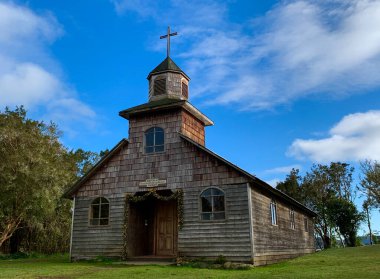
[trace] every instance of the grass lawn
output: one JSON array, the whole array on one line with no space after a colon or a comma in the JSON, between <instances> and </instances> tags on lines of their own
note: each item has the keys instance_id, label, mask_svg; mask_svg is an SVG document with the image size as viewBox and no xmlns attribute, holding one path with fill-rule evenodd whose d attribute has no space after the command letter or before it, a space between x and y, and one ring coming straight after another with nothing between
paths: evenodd
<instances>
[{"instance_id":1,"label":"grass lawn","mask_svg":"<svg viewBox=\"0 0 380 279\"><path fill-rule=\"evenodd\" d=\"M249 270L217 270L201 269L188 267L166 266L129 266L112 263L89 263L85 262L75 263L69 263L67 256L55 256L43 258L32 259L0 260L0 278L54 278L58 279L83 278L177 278L185 279L190 278L303 278L380 278L380 245L376 245L371 247L363 247L339 249L333 249L298 258L296 259L269 266L259 267Z\"/></svg>"}]
</instances>

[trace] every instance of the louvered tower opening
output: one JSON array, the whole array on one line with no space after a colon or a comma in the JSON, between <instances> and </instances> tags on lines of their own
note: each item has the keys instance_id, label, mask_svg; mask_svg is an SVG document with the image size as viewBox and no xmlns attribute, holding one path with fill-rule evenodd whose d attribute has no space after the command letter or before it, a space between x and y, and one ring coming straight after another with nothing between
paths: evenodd
<instances>
[{"instance_id":1,"label":"louvered tower opening","mask_svg":"<svg viewBox=\"0 0 380 279\"><path fill-rule=\"evenodd\" d=\"M182 82L182 95L186 98L188 98L188 85L186 83Z\"/></svg>"},{"instance_id":2,"label":"louvered tower opening","mask_svg":"<svg viewBox=\"0 0 380 279\"><path fill-rule=\"evenodd\" d=\"M161 95L166 93L166 79L164 78L160 79L158 79L154 81L154 90L153 94L154 96Z\"/></svg>"}]
</instances>

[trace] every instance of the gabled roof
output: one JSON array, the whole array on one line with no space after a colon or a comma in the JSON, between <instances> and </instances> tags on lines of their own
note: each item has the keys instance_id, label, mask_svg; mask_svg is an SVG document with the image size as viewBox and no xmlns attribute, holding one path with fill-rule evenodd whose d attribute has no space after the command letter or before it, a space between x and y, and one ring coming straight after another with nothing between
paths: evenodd
<instances>
[{"instance_id":1,"label":"gabled roof","mask_svg":"<svg viewBox=\"0 0 380 279\"><path fill-rule=\"evenodd\" d=\"M63 197L71 199L73 195L95 172L108 162L110 158L122 148L128 144L128 140L127 139L123 139L105 155L100 159L98 163L97 163L84 175L71 187L63 194Z\"/></svg>"},{"instance_id":2,"label":"gabled roof","mask_svg":"<svg viewBox=\"0 0 380 279\"><path fill-rule=\"evenodd\" d=\"M222 162L248 178L249 181L254 183L258 185L275 196L287 201L296 207L308 213L313 216L317 216L316 213L297 201L284 193L271 186L262 180L242 169L220 156L208 149L204 146L199 144L181 133L179 133L180 137L187 142L195 146L206 153Z\"/></svg>"},{"instance_id":3,"label":"gabled roof","mask_svg":"<svg viewBox=\"0 0 380 279\"><path fill-rule=\"evenodd\" d=\"M150 72L147 78L148 80L153 74L157 74L165 72L172 72L179 73L183 74L189 81L189 78L175 63L170 57L166 57L157 67Z\"/></svg>"},{"instance_id":4,"label":"gabled roof","mask_svg":"<svg viewBox=\"0 0 380 279\"><path fill-rule=\"evenodd\" d=\"M187 101L178 99L170 98L166 98L155 101L152 101L147 103L130 108L119 112L120 116L128 120L129 120L131 115L139 114L148 112L159 111L180 107L183 108L192 114L206 126L213 125L213 122L196 108Z\"/></svg>"}]
</instances>

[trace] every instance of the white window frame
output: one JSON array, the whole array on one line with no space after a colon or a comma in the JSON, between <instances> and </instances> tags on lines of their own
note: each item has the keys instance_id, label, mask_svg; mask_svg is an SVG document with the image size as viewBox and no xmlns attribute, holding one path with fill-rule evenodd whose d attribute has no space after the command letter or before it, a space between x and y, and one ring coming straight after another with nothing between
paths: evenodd
<instances>
[{"instance_id":1,"label":"white window frame","mask_svg":"<svg viewBox=\"0 0 380 279\"><path fill-rule=\"evenodd\" d=\"M290 220L290 228L294 230L295 230L295 212L293 208L291 208L289 212Z\"/></svg>"},{"instance_id":2,"label":"white window frame","mask_svg":"<svg viewBox=\"0 0 380 279\"><path fill-rule=\"evenodd\" d=\"M271 220L271 224L274 226L275 226L279 225L277 223L277 205L275 200L271 200L270 207Z\"/></svg>"}]
</instances>

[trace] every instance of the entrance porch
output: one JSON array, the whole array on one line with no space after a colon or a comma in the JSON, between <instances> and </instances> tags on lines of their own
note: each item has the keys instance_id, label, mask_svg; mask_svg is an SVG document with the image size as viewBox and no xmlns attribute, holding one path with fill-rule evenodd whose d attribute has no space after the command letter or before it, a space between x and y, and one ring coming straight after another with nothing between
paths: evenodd
<instances>
[{"instance_id":1,"label":"entrance porch","mask_svg":"<svg viewBox=\"0 0 380 279\"><path fill-rule=\"evenodd\" d=\"M152 195L143 200L136 202L129 202L129 212L127 236L127 241L128 259L148 259L152 258L171 259L177 256L178 229L177 218L177 199L167 200L160 200ZM170 197L173 193L169 190L163 190L156 193L163 197ZM136 194L137 196L147 194L143 192Z\"/></svg>"}]
</instances>

